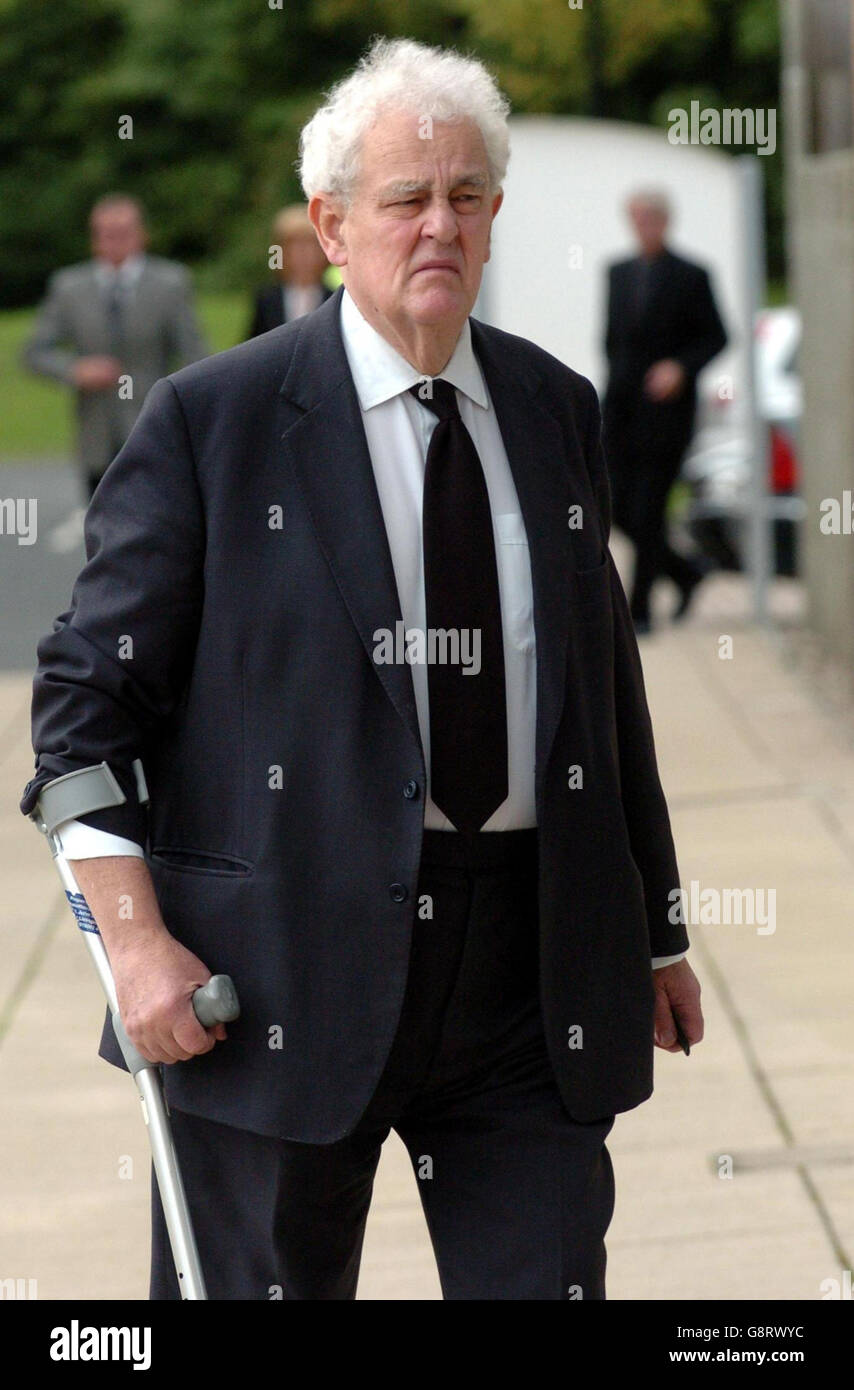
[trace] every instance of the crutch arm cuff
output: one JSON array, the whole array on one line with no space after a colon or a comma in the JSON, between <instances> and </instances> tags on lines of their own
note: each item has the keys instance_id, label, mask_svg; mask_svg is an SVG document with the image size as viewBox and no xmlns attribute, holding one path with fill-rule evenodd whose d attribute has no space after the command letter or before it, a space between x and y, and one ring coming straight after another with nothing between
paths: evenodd
<instances>
[{"instance_id":1,"label":"crutch arm cuff","mask_svg":"<svg viewBox=\"0 0 854 1390\"><path fill-rule=\"evenodd\" d=\"M127 799L109 765L103 762L67 773L43 785L34 808L29 815L49 835L63 822L109 807L124 805Z\"/></svg>"}]
</instances>

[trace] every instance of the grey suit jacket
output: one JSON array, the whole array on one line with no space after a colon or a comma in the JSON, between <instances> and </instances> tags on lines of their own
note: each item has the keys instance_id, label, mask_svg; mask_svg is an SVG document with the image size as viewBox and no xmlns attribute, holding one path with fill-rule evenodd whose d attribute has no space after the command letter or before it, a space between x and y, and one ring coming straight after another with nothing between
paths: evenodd
<instances>
[{"instance_id":1,"label":"grey suit jacket","mask_svg":"<svg viewBox=\"0 0 854 1390\"><path fill-rule=\"evenodd\" d=\"M181 265L147 254L138 280L127 296L123 313L123 372L131 378L128 386L95 392L76 391L79 456L86 469L102 474L129 434L153 383L175 369L206 356L209 352L196 318L189 275ZM52 276L33 333L24 353L24 363L35 372L70 384L73 364L80 356L112 353L106 297L97 278L94 260L62 269Z\"/></svg>"}]
</instances>

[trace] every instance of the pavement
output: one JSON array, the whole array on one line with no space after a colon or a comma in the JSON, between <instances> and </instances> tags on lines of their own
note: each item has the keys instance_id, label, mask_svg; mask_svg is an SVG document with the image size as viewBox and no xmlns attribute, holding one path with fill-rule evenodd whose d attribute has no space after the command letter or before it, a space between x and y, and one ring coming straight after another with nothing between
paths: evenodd
<instances>
[{"instance_id":1,"label":"pavement","mask_svg":"<svg viewBox=\"0 0 854 1390\"><path fill-rule=\"evenodd\" d=\"M609 1297L614 1300L817 1300L841 1289L854 1252L854 1014L851 1007L854 949L854 725L826 704L789 639L803 617L803 598L796 583L778 580L771 598L778 625L766 631L750 624L746 583L734 575L708 579L687 622L675 628L663 621L641 647L662 778L670 805L682 881L709 902L729 889L761 889L755 920L689 923L690 959L702 983L707 1038L687 1057L656 1052L656 1090L650 1102L618 1118L608 1143L616 1172L617 1204L608 1239ZM16 807L32 768L28 719L31 673L11 666L0 678L0 860L3 866L3 950L0 954L0 1279L36 1280L38 1298L138 1299L147 1297L149 1159L145 1132L131 1083L95 1055L104 1008L92 968L79 940L45 845ZM407 1151L393 1133L384 1148L367 1231L358 1296L364 1300L435 1300L441 1294Z\"/></svg>"}]
</instances>

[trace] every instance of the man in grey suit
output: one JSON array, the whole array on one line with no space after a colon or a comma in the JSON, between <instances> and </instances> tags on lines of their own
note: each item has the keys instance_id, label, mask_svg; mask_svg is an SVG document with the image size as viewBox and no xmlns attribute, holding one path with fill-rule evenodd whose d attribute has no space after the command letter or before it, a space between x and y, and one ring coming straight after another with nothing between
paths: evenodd
<instances>
[{"instance_id":1,"label":"man in grey suit","mask_svg":"<svg viewBox=\"0 0 854 1390\"><path fill-rule=\"evenodd\" d=\"M151 385L172 370L206 356L208 352L194 311L189 277L183 266L146 253L147 235L143 210L136 198L114 193L97 201L90 214L92 260L60 270L52 276L23 360L32 371L70 384L77 395L78 451L89 497L131 431Z\"/></svg>"}]
</instances>

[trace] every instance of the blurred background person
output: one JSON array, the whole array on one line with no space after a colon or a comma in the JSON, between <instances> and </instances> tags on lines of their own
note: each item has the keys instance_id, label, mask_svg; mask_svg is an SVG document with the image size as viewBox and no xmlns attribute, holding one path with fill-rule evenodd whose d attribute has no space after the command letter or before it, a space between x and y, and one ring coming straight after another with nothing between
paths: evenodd
<instances>
[{"instance_id":1,"label":"blurred background person","mask_svg":"<svg viewBox=\"0 0 854 1390\"><path fill-rule=\"evenodd\" d=\"M117 192L99 199L92 208L89 222L92 259L57 271L51 278L30 339L24 350L24 361L31 371L68 383L77 394L78 452L88 499L129 434L153 382L178 367L204 357L209 352L196 317L189 274L180 264L148 254L144 210L137 199ZM69 546L78 543L84 507L69 517Z\"/></svg>"},{"instance_id":2,"label":"blurred background person","mask_svg":"<svg viewBox=\"0 0 854 1390\"><path fill-rule=\"evenodd\" d=\"M639 255L609 266L606 341L609 375L603 407L605 442L611 480L614 521L635 545L635 564L631 595L631 612L638 634L651 631L650 595L658 575L670 577L680 591L674 619L683 617L708 566L698 558L689 558L673 549L668 542L665 511L668 496L692 437L696 410L696 378L701 369L726 346L727 337L705 269L673 253L666 243L670 207L664 193L646 190L630 196L626 208L639 246Z\"/></svg>"},{"instance_id":3,"label":"blurred background person","mask_svg":"<svg viewBox=\"0 0 854 1390\"><path fill-rule=\"evenodd\" d=\"M312 311L334 292L324 279L330 268L308 216L307 205L300 203L283 208L276 216L273 223L271 245L281 249L281 268L276 271L276 282L257 291L253 313L247 337L252 338Z\"/></svg>"}]
</instances>

